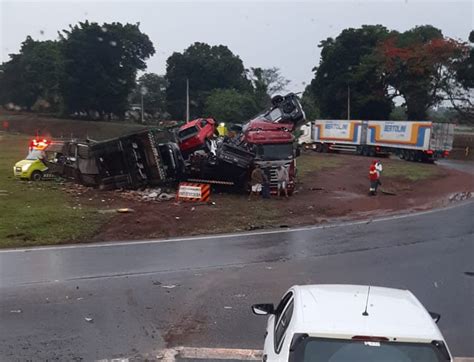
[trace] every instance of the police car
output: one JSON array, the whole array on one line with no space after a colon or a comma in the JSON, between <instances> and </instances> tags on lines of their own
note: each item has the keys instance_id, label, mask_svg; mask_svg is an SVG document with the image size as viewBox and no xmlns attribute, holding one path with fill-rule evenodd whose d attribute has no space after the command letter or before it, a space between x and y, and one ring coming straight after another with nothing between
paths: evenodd
<instances>
[{"instance_id":1,"label":"police car","mask_svg":"<svg viewBox=\"0 0 474 362\"><path fill-rule=\"evenodd\" d=\"M452 356L436 323L441 318L439 314L428 312L410 291L390 288L358 285L308 285L304 286L294 286L288 290L275 308L273 304L257 304L252 306L253 312L258 315L269 315L265 337L263 356L263 361L335 361L353 361L376 362L384 361L417 362L427 362L452 361Z\"/></svg>"}]
</instances>

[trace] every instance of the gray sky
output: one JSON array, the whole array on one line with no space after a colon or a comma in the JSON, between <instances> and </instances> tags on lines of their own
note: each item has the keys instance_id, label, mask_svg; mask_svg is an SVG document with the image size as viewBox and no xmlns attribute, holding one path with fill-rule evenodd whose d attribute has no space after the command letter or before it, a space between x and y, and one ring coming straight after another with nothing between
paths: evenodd
<instances>
[{"instance_id":1,"label":"gray sky","mask_svg":"<svg viewBox=\"0 0 474 362\"><path fill-rule=\"evenodd\" d=\"M336 1L242 1L195 1L191 2L171 1L99 1L85 0L80 2L63 0L56 2L34 1L30 2L0 0L0 61L8 61L8 54L18 52L21 42L29 35L38 40L56 39L58 30L66 28L71 24L86 20L98 22L140 22L141 28L152 40L157 52L148 62L148 71L165 74L166 60L174 51L181 51L194 42L199 41L214 45L221 44L226 45L243 60L245 67L280 67L283 76L292 81L288 89L300 92L312 77L311 69L319 63L319 42L328 37L335 37L345 28L358 27L364 24L382 24L388 28L403 31L418 25L431 24L441 29L445 36L466 41L469 33L474 27L474 1L447 1L441 2L421 0Z\"/></svg>"}]
</instances>

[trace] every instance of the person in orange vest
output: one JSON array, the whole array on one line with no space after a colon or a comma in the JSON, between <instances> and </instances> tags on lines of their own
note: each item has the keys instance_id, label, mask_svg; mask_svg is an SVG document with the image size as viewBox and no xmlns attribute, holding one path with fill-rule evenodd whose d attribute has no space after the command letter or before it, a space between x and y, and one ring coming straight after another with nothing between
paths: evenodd
<instances>
[{"instance_id":1,"label":"person in orange vest","mask_svg":"<svg viewBox=\"0 0 474 362\"><path fill-rule=\"evenodd\" d=\"M378 170L377 169L377 161L374 160L371 165L369 169L369 178L370 182L369 195L372 196L376 195L378 186L380 183L379 177L380 175Z\"/></svg>"}]
</instances>

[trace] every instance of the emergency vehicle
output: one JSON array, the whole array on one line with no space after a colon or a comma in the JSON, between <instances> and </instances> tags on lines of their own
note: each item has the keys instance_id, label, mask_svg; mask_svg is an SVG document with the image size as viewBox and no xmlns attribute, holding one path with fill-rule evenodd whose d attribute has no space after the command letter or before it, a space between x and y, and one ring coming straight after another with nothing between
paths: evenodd
<instances>
[{"instance_id":1,"label":"emergency vehicle","mask_svg":"<svg viewBox=\"0 0 474 362\"><path fill-rule=\"evenodd\" d=\"M17 178L35 181L41 180L48 168L44 162L45 156L46 158L45 150L50 144L50 140L44 139L34 138L30 143L29 148L29 152L25 159L18 162L14 165L13 170L14 176Z\"/></svg>"}]
</instances>

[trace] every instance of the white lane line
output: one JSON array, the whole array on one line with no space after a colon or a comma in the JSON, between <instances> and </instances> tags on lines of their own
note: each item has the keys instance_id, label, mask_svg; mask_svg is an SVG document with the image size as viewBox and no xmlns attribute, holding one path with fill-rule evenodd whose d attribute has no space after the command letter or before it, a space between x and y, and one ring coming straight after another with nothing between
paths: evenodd
<instances>
[{"instance_id":1,"label":"white lane line","mask_svg":"<svg viewBox=\"0 0 474 362\"><path fill-rule=\"evenodd\" d=\"M177 349L179 358L197 359L201 359L206 360L210 359L227 360L233 359L232 360L253 361L262 359L262 351L258 350L246 349L238 349L216 348L205 348L183 347L178 347Z\"/></svg>"},{"instance_id":2,"label":"white lane line","mask_svg":"<svg viewBox=\"0 0 474 362\"><path fill-rule=\"evenodd\" d=\"M41 251L60 250L65 249L114 247L149 244L155 244L201 240L206 240L228 238L237 238L239 237L278 234L282 234L301 231L309 231L321 229L328 229L366 224L402 219L436 213L445 211L466 205L474 202L474 200L469 199L446 207L404 214L390 216L378 218L321 225L313 226L307 226L295 228L289 228L273 230L267 230L251 232L236 233L209 235L190 237L173 238L135 241L124 241L104 242L85 244L62 245L26 248L17 248L0 250L0 253L11 253Z\"/></svg>"}]
</instances>

